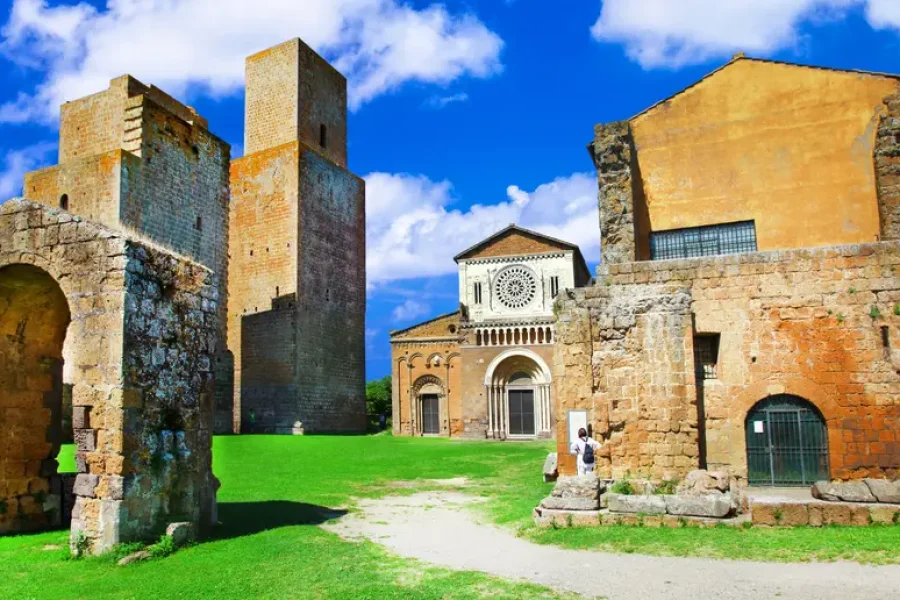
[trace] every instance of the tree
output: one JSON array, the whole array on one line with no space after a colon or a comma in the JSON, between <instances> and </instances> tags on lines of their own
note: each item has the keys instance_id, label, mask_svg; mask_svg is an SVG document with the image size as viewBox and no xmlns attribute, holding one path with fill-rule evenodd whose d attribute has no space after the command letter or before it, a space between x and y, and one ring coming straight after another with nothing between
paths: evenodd
<instances>
[{"instance_id":1,"label":"tree","mask_svg":"<svg viewBox=\"0 0 900 600\"><path fill-rule=\"evenodd\" d=\"M366 387L366 402L368 415L377 415L384 414L388 417L391 417L392 411L392 396L391 375L385 377L367 382Z\"/></svg>"}]
</instances>

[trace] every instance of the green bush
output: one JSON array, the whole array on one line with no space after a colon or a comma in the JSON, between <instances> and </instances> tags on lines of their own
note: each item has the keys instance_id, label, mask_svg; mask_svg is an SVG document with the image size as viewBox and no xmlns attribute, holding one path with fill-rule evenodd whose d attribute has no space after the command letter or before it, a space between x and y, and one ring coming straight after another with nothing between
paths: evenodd
<instances>
[{"instance_id":1,"label":"green bush","mask_svg":"<svg viewBox=\"0 0 900 600\"><path fill-rule=\"evenodd\" d=\"M175 552L176 548L172 537L164 534L157 543L149 547L148 550L154 558L162 558L170 555Z\"/></svg>"},{"instance_id":2,"label":"green bush","mask_svg":"<svg viewBox=\"0 0 900 600\"><path fill-rule=\"evenodd\" d=\"M677 490L678 482L674 480L666 480L668 481L663 481L660 485L656 487L654 493L658 495L674 495Z\"/></svg>"},{"instance_id":3,"label":"green bush","mask_svg":"<svg viewBox=\"0 0 900 600\"><path fill-rule=\"evenodd\" d=\"M619 480L614 483L611 488L611 492L616 494L625 495L634 495L635 491L630 481L626 480Z\"/></svg>"}]
</instances>

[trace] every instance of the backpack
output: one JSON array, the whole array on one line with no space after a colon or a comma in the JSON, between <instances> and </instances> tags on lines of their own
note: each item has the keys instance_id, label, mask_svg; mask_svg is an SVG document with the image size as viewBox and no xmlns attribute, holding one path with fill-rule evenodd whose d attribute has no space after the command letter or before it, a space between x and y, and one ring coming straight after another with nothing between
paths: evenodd
<instances>
[{"instance_id":1,"label":"backpack","mask_svg":"<svg viewBox=\"0 0 900 600\"><path fill-rule=\"evenodd\" d=\"M583 454L583 462L586 464L593 464L595 461L594 450L590 438L585 439L585 446Z\"/></svg>"}]
</instances>

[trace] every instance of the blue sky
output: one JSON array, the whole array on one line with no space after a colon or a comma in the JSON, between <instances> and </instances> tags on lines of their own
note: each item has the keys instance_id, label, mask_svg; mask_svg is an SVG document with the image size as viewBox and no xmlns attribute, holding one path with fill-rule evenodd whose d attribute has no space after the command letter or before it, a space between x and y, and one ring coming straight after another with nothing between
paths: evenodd
<instances>
[{"instance_id":1,"label":"blue sky","mask_svg":"<svg viewBox=\"0 0 900 600\"><path fill-rule=\"evenodd\" d=\"M103 89L111 78L127 72L190 103L209 119L212 131L243 152L243 56L293 37L301 36L348 75L351 103L349 135L350 169L367 179L368 269L367 369L370 379L389 373L388 332L456 308L458 291L453 255L513 221L580 245L593 268L599 256L595 179L586 149L595 123L626 118L684 87L727 60L734 53L842 68L900 73L900 0L537 0L404 1L390 0L123 0L83 2L0 0L0 65L7 83L0 90L0 200L19 194L23 172L56 162L58 103Z\"/></svg>"}]
</instances>

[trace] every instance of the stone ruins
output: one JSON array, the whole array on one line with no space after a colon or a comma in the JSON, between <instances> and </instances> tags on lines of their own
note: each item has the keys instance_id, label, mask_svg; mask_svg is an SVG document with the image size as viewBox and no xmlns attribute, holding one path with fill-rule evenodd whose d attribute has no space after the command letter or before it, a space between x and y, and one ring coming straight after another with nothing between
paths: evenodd
<instances>
[{"instance_id":1,"label":"stone ruins","mask_svg":"<svg viewBox=\"0 0 900 600\"><path fill-rule=\"evenodd\" d=\"M364 431L365 183L347 170L346 79L296 38L247 59L245 156L231 163L229 145L210 132L206 119L162 91L126 75L113 80L108 89L61 106L59 165L25 175L24 197L0 205L0 525L0 533L56 527L71 515L72 545L98 554L118 543L158 537L172 523L188 523L200 530L215 522L218 482L211 472L211 435L239 431L282 433ZM57 457L63 437L63 397L70 398L78 474L73 478L58 474Z\"/></svg>"}]
</instances>

